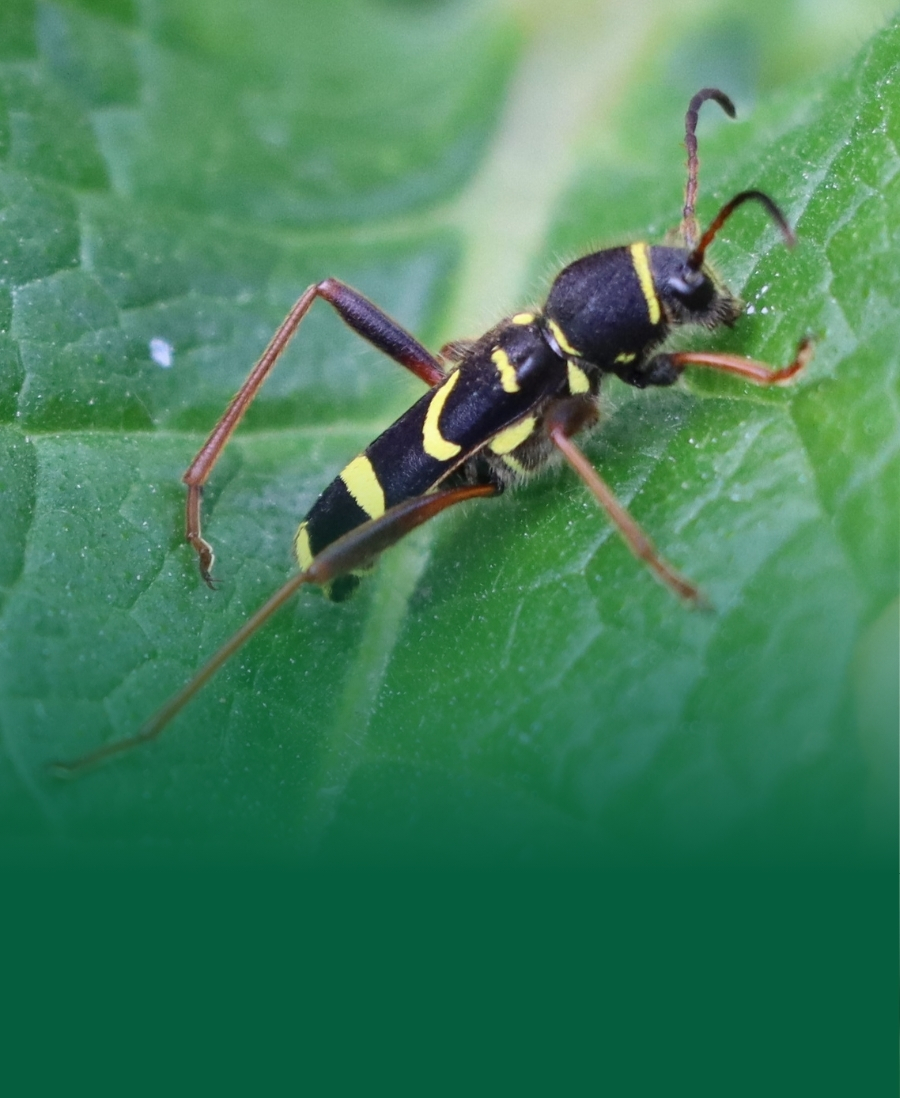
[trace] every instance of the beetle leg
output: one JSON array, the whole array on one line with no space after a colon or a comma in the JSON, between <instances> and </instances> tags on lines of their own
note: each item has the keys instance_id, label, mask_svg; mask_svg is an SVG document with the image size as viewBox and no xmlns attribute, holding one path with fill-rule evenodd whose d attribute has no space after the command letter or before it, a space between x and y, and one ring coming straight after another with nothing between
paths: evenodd
<instances>
[{"instance_id":1,"label":"beetle leg","mask_svg":"<svg viewBox=\"0 0 900 1098\"><path fill-rule=\"evenodd\" d=\"M253 634L305 584L323 585L366 564L417 527L451 506L469 499L496 495L499 489L490 484L474 484L432 493L407 500L386 511L383 515L356 528L330 544L317 555L306 569L295 574L258 610L232 636L203 666L189 682L131 736L111 742L70 762L51 763L49 769L54 776L67 779L76 777L113 757L154 739L191 700L205 684L246 642Z\"/></svg>"},{"instance_id":2,"label":"beetle leg","mask_svg":"<svg viewBox=\"0 0 900 1098\"><path fill-rule=\"evenodd\" d=\"M699 606L707 606L706 600L698 588L674 569L660 554L636 521L620 503L577 445L572 441L571 436L589 423L590 419L582 401L559 401L547 414L546 424L549 437L588 488L622 536L633 554L647 565L656 577L682 599Z\"/></svg>"},{"instance_id":3,"label":"beetle leg","mask_svg":"<svg viewBox=\"0 0 900 1098\"><path fill-rule=\"evenodd\" d=\"M674 368L680 371L690 365L703 366L736 375L758 385L771 385L789 381L807 365L813 356L814 346L811 337L805 337L799 344L794 360L787 366L782 368L774 368L763 363L736 355L714 352L679 352L658 356L656 361L660 359L668 360Z\"/></svg>"},{"instance_id":4,"label":"beetle leg","mask_svg":"<svg viewBox=\"0 0 900 1098\"><path fill-rule=\"evenodd\" d=\"M188 487L186 511L186 538L198 554L201 576L210 587L214 586L210 573L215 555L201 533L201 499L202 489L231 435L316 298L321 297L332 305L346 324L384 353L408 369L429 386L437 385L446 375L438 360L407 332L365 297L336 279L329 278L306 289L273 336L271 341L186 471L182 479Z\"/></svg>"}]
</instances>

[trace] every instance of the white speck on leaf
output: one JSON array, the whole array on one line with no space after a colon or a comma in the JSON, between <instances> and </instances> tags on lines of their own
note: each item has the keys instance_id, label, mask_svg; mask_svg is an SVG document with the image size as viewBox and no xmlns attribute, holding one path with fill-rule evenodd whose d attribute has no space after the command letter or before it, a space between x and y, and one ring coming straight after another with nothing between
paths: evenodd
<instances>
[{"instance_id":1,"label":"white speck on leaf","mask_svg":"<svg viewBox=\"0 0 900 1098\"><path fill-rule=\"evenodd\" d=\"M169 342L159 337L155 337L150 340L149 347L151 357L156 364L165 369L171 368L174 360L174 348Z\"/></svg>"}]
</instances>

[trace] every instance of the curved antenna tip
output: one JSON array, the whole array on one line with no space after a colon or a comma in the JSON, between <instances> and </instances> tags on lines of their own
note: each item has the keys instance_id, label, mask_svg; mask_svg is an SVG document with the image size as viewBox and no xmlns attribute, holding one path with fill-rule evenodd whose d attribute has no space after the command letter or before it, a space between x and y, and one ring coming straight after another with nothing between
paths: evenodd
<instances>
[{"instance_id":1,"label":"curved antenna tip","mask_svg":"<svg viewBox=\"0 0 900 1098\"><path fill-rule=\"evenodd\" d=\"M689 106L689 112L697 111L704 102L711 100L715 101L730 118L735 118L737 113L732 99L718 88L710 87L704 87L692 97Z\"/></svg>"},{"instance_id":2,"label":"curved antenna tip","mask_svg":"<svg viewBox=\"0 0 900 1098\"><path fill-rule=\"evenodd\" d=\"M685 117L685 145L688 154L687 165L688 171L681 227L681 234L687 247L692 249L696 247L699 231L695 212L699 166L696 131L700 107L708 100L715 101L729 117L735 118L736 110L731 99L718 88L706 87L699 90L691 99Z\"/></svg>"}]
</instances>

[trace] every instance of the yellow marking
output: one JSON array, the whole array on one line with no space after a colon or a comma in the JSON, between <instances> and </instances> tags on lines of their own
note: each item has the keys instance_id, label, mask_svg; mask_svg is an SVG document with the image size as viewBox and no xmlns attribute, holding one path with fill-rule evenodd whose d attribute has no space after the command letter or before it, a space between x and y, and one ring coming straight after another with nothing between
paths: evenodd
<instances>
[{"instance_id":1,"label":"yellow marking","mask_svg":"<svg viewBox=\"0 0 900 1098\"><path fill-rule=\"evenodd\" d=\"M637 357L635 353L622 353L617 355L614 361L617 363L630 363Z\"/></svg>"},{"instance_id":2,"label":"yellow marking","mask_svg":"<svg viewBox=\"0 0 900 1098\"><path fill-rule=\"evenodd\" d=\"M528 476L530 472L518 459L507 454L502 459L505 465L512 471L521 476Z\"/></svg>"},{"instance_id":3,"label":"yellow marking","mask_svg":"<svg viewBox=\"0 0 900 1098\"><path fill-rule=\"evenodd\" d=\"M342 472L340 476L351 495L363 511L371 518L376 518L384 514L386 508L384 492L369 458L365 454L361 454L350 463Z\"/></svg>"},{"instance_id":4,"label":"yellow marking","mask_svg":"<svg viewBox=\"0 0 900 1098\"><path fill-rule=\"evenodd\" d=\"M569 343L561 329L553 320L548 320L548 325L553 336L560 349L566 354L576 357L581 357L579 352Z\"/></svg>"},{"instance_id":5,"label":"yellow marking","mask_svg":"<svg viewBox=\"0 0 900 1098\"><path fill-rule=\"evenodd\" d=\"M535 319L534 314L526 312L515 314L511 319L512 324L523 325L523 326L531 324Z\"/></svg>"},{"instance_id":6,"label":"yellow marking","mask_svg":"<svg viewBox=\"0 0 900 1098\"><path fill-rule=\"evenodd\" d=\"M568 360L567 365L568 386L571 394L577 394L590 392L590 383L587 375L573 360Z\"/></svg>"},{"instance_id":7,"label":"yellow marking","mask_svg":"<svg viewBox=\"0 0 900 1098\"><path fill-rule=\"evenodd\" d=\"M423 427L423 448L428 455L440 461L445 461L451 459L461 452L461 446L444 438L440 432L439 421L444 405L460 376L458 372L453 372L436 392L428 407Z\"/></svg>"},{"instance_id":8,"label":"yellow marking","mask_svg":"<svg viewBox=\"0 0 900 1098\"><path fill-rule=\"evenodd\" d=\"M306 570L312 562L313 556L306 522L302 522L296 533L294 541L294 547L295 555L301 570Z\"/></svg>"},{"instance_id":9,"label":"yellow marking","mask_svg":"<svg viewBox=\"0 0 900 1098\"><path fill-rule=\"evenodd\" d=\"M530 436L534 429L537 419L533 416L529 416L502 431L494 437L489 447L492 452L499 455L504 455L514 450Z\"/></svg>"},{"instance_id":10,"label":"yellow marking","mask_svg":"<svg viewBox=\"0 0 900 1098\"><path fill-rule=\"evenodd\" d=\"M630 246L630 250L635 270L648 307L650 323L655 325L660 322L661 314L659 302L655 289L651 272L647 245L643 243L637 243Z\"/></svg>"},{"instance_id":11,"label":"yellow marking","mask_svg":"<svg viewBox=\"0 0 900 1098\"><path fill-rule=\"evenodd\" d=\"M503 349L499 348L491 354L491 360L496 366L500 375L501 383L503 390L508 393L515 393L520 391L515 369L510 362L507 354Z\"/></svg>"}]
</instances>

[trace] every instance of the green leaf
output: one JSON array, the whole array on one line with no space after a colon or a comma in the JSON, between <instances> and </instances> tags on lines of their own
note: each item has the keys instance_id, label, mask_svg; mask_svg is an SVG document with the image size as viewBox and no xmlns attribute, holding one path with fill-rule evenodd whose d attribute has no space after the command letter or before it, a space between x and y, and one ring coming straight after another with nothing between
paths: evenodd
<instances>
[{"instance_id":1,"label":"green leaf","mask_svg":"<svg viewBox=\"0 0 900 1098\"><path fill-rule=\"evenodd\" d=\"M0 817L4 851L304 857L325 861L593 862L857 860L891 856L894 826L898 484L898 26L885 28L835 77L810 76L798 91L785 52L786 8L747 44L745 15L728 3L705 25L659 11L641 33L612 25L594 4L514 17L498 6L375 0L156 3L7 1L0 13L0 597ZM818 335L817 358L794 387L766 392L698 371L678 389L639 394L611 384L606 419L587 452L669 559L700 583L716 607L709 615L685 610L634 561L571 475L558 469L498 501L446 515L390 552L350 604L299 597L217 676L159 741L69 785L50 780L44 765L133 732L290 573L295 523L344 463L415 397L421 386L347 333L323 305L312 313L216 468L205 499L206 533L217 549L221 591L208 592L182 539L183 471L279 321L307 283L330 274L352 282L429 343L470 334L543 291L562 258L614 240L660 239L679 218L681 113L693 89L717 81L758 106L746 122L722 125L709 105L701 120L701 220L738 189L761 186L783 204L802 242L789 254L759 211L741 210L714 244L715 263L751 307L734 332L689 340L781 363L807 330Z\"/></svg>"}]
</instances>

